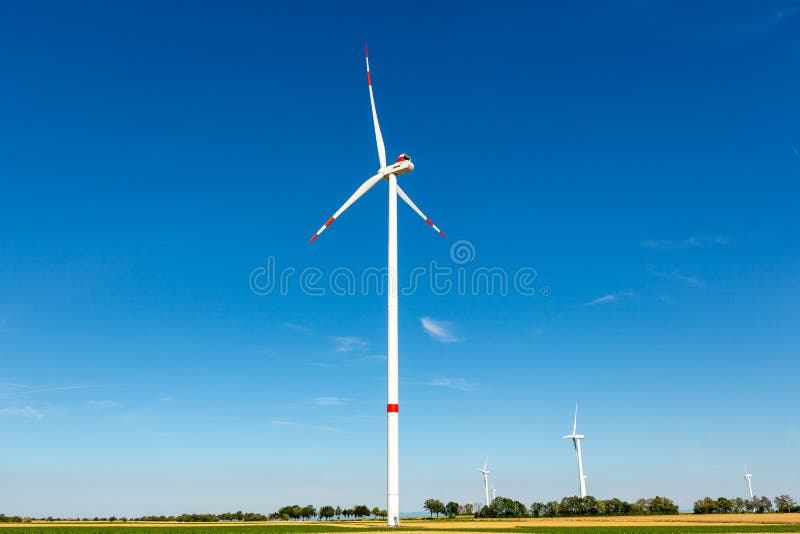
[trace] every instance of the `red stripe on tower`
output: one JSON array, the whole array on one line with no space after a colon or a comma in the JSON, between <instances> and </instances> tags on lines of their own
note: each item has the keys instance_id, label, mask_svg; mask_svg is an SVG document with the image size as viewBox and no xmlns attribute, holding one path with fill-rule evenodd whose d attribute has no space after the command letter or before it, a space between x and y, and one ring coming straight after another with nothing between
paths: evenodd
<instances>
[{"instance_id":1,"label":"red stripe on tower","mask_svg":"<svg viewBox=\"0 0 800 534\"><path fill-rule=\"evenodd\" d=\"M397 404L388 404L387 407L387 412L390 413L398 413L399 411L399 405Z\"/></svg>"}]
</instances>

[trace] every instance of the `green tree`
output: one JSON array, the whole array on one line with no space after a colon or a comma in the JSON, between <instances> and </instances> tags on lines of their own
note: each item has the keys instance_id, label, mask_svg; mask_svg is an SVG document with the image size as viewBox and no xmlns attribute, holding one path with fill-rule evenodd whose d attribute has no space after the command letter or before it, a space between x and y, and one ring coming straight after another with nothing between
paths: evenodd
<instances>
[{"instance_id":1,"label":"green tree","mask_svg":"<svg viewBox=\"0 0 800 534\"><path fill-rule=\"evenodd\" d=\"M728 499L724 497L719 497L716 502L716 508L715 513L729 513L733 511L733 503Z\"/></svg>"},{"instance_id":2,"label":"green tree","mask_svg":"<svg viewBox=\"0 0 800 534\"><path fill-rule=\"evenodd\" d=\"M774 500L775 504L775 508L777 512L788 513L795 511L797 506L795 502L791 496L784 494L783 495L777 496Z\"/></svg>"},{"instance_id":3,"label":"green tree","mask_svg":"<svg viewBox=\"0 0 800 534\"><path fill-rule=\"evenodd\" d=\"M449 501L445 507L445 511L449 518L453 518L457 516L459 512L460 507L458 503L453 501Z\"/></svg>"},{"instance_id":4,"label":"green tree","mask_svg":"<svg viewBox=\"0 0 800 534\"><path fill-rule=\"evenodd\" d=\"M342 516L342 510L340 506L337 506L335 509L335 516L338 518Z\"/></svg>"},{"instance_id":5,"label":"green tree","mask_svg":"<svg viewBox=\"0 0 800 534\"><path fill-rule=\"evenodd\" d=\"M557 517L559 514L559 503L556 501L550 501L545 505L545 509L544 516L547 517Z\"/></svg>"},{"instance_id":6,"label":"green tree","mask_svg":"<svg viewBox=\"0 0 800 534\"><path fill-rule=\"evenodd\" d=\"M533 517L536 518L542 517L544 515L546 508L546 504L539 502L533 502L530 507L530 512Z\"/></svg>"},{"instance_id":7,"label":"green tree","mask_svg":"<svg viewBox=\"0 0 800 534\"><path fill-rule=\"evenodd\" d=\"M528 509L523 503L507 498L499 496L492 500L491 504L482 508L479 517L504 518L517 518L527 516Z\"/></svg>"},{"instance_id":8,"label":"green tree","mask_svg":"<svg viewBox=\"0 0 800 534\"><path fill-rule=\"evenodd\" d=\"M472 503L468 503L464 505L464 510L465 514L470 515L472 515L474 510L473 505Z\"/></svg>"},{"instance_id":9,"label":"green tree","mask_svg":"<svg viewBox=\"0 0 800 534\"><path fill-rule=\"evenodd\" d=\"M368 517L371 513L370 509L365 505L356 505L353 509L353 515L357 518L362 519L360 518Z\"/></svg>"},{"instance_id":10,"label":"green tree","mask_svg":"<svg viewBox=\"0 0 800 534\"><path fill-rule=\"evenodd\" d=\"M632 507L631 503L626 502L621 500L617 498L614 498L604 501L605 507L605 515L614 516L623 516L631 514Z\"/></svg>"},{"instance_id":11,"label":"green tree","mask_svg":"<svg viewBox=\"0 0 800 534\"><path fill-rule=\"evenodd\" d=\"M671 499L664 497L657 496L647 501L646 513L653 515L661 515L678 514L678 508Z\"/></svg>"},{"instance_id":12,"label":"green tree","mask_svg":"<svg viewBox=\"0 0 800 534\"><path fill-rule=\"evenodd\" d=\"M734 513L742 513L746 511L746 507L745 500L740 497L738 497L733 500Z\"/></svg>"},{"instance_id":13,"label":"green tree","mask_svg":"<svg viewBox=\"0 0 800 534\"><path fill-rule=\"evenodd\" d=\"M558 506L558 515L564 517L572 517L581 515L582 505L580 497L574 496L570 496L562 498L562 499Z\"/></svg>"},{"instance_id":14,"label":"green tree","mask_svg":"<svg viewBox=\"0 0 800 534\"><path fill-rule=\"evenodd\" d=\"M600 510L599 503L593 496L587 496L580 499L580 503L581 513L582 516L595 516L599 515Z\"/></svg>"},{"instance_id":15,"label":"green tree","mask_svg":"<svg viewBox=\"0 0 800 534\"><path fill-rule=\"evenodd\" d=\"M761 497L756 503L756 513L764 513L772 511L772 503L768 497Z\"/></svg>"},{"instance_id":16,"label":"green tree","mask_svg":"<svg viewBox=\"0 0 800 534\"><path fill-rule=\"evenodd\" d=\"M696 514L706 514L715 513L717 508L717 502L709 497L706 497L702 499L694 502L693 512Z\"/></svg>"},{"instance_id":17,"label":"green tree","mask_svg":"<svg viewBox=\"0 0 800 534\"><path fill-rule=\"evenodd\" d=\"M431 498L426 500L424 504L424 508L428 511L432 519L434 512L437 516L441 513L444 512L445 508L444 504L440 500Z\"/></svg>"}]
</instances>

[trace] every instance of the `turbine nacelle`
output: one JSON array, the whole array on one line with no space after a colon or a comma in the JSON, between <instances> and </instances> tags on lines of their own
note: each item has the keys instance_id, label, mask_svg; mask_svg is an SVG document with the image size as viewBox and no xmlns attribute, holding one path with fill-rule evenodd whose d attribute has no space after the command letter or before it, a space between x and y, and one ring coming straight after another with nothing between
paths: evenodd
<instances>
[{"instance_id":1,"label":"turbine nacelle","mask_svg":"<svg viewBox=\"0 0 800 534\"><path fill-rule=\"evenodd\" d=\"M571 439L575 440L580 439L584 439L585 437L584 435L576 434L572 434L574 435L569 435L563 436L563 439Z\"/></svg>"},{"instance_id":2,"label":"turbine nacelle","mask_svg":"<svg viewBox=\"0 0 800 534\"><path fill-rule=\"evenodd\" d=\"M409 155L405 154L401 154L393 164L386 166L377 171L385 176L392 174L398 175L408 173L414 170L414 166Z\"/></svg>"}]
</instances>

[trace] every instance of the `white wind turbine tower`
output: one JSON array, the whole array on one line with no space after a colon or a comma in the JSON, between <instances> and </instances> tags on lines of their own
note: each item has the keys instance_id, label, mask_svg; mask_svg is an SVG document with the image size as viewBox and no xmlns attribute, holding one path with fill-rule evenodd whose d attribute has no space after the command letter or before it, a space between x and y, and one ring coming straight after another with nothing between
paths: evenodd
<instances>
[{"instance_id":1,"label":"white wind turbine tower","mask_svg":"<svg viewBox=\"0 0 800 534\"><path fill-rule=\"evenodd\" d=\"M387 396L387 526L399 526L399 463L398 350L398 258L397 235L397 196L405 202L436 231L444 237L444 233L436 227L413 202L397 183L397 175L413 172L414 166L409 156L402 153L392 165L386 165L386 152L375 105L368 59L368 49L365 48L367 76L375 135L380 166L375 175L363 182L341 207L340 207L310 239L311 243L335 220L356 201L375 185L383 180L388 182L388 273L387 295L388 299Z\"/></svg>"},{"instance_id":2,"label":"white wind turbine tower","mask_svg":"<svg viewBox=\"0 0 800 534\"><path fill-rule=\"evenodd\" d=\"M492 484L491 493L491 501L493 502L496 498L496 489L494 485L495 484Z\"/></svg>"},{"instance_id":3,"label":"white wind turbine tower","mask_svg":"<svg viewBox=\"0 0 800 534\"><path fill-rule=\"evenodd\" d=\"M485 497L486 507L492 502L489 499L489 492L488 475L492 472L487 469L488 465L488 457L486 457L485 463L483 468L475 468L481 472L483 476Z\"/></svg>"},{"instance_id":4,"label":"white wind turbine tower","mask_svg":"<svg viewBox=\"0 0 800 534\"><path fill-rule=\"evenodd\" d=\"M576 430L577 422L577 412L578 406L576 402L573 430L572 434L563 436L564 439L571 439L573 442L577 456L580 491L580 497L586 497L586 491L585 476L583 471L583 467L581 449L581 441L585 436L581 434L577 434Z\"/></svg>"},{"instance_id":5,"label":"white wind turbine tower","mask_svg":"<svg viewBox=\"0 0 800 534\"><path fill-rule=\"evenodd\" d=\"M750 499L752 501L754 497L752 487L751 480L752 476L748 471L746 465L745 466L745 470L744 479L746 480L748 487Z\"/></svg>"}]
</instances>

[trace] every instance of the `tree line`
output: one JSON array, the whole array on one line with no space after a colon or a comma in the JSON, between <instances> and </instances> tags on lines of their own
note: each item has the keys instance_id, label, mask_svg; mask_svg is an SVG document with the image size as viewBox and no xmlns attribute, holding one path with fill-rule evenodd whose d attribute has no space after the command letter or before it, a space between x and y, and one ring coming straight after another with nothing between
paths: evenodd
<instances>
[{"instance_id":1,"label":"tree line","mask_svg":"<svg viewBox=\"0 0 800 534\"><path fill-rule=\"evenodd\" d=\"M732 513L743 513L747 512L756 513L765 513L773 511L773 502L767 497L755 497L751 499L733 498L729 499L724 497L713 499L709 497L695 501L693 511L695 514ZM787 495L781 495L774 498L774 510L781 513L800 512L800 508L791 496Z\"/></svg>"},{"instance_id":2,"label":"tree line","mask_svg":"<svg viewBox=\"0 0 800 534\"><path fill-rule=\"evenodd\" d=\"M443 515L453 517L460 515L471 515L477 518L563 517L600 516L661 515L678 514L678 508L671 499L659 496L648 499L639 499L631 503L617 498L602 500L589 496L583 498L575 496L565 497L560 501L535 502L528 506L516 500L498 496L487 507L469 503L462 505L454 501L444 503L437 499L427 499L423 505L431 517ZM131 519L132 521L153 522L203 522L299 520L322 519L344 519L387 518L387 510L359 505L344 509L339 506L323 506L317 509L312 505L302 506L292 505L282 507L276 512L267 514L237 511L218 514L183 514L176 516L154 515ZM800 512L800 507L790 495L780 495L771 500L765 496L749 499L721 497L717 499L706 497L695 502L693 510L695 514L736 513ZM128 518L112 516L76 519L70 519L80 521L127 522ZM0 523L22 523L32 519L0 514ZM48 517L40 520L59 521L63 519Z\"/></svg>"},{"instance_id":3,"label":"tree line","mask_svg":"<svg viewBox=\"0 0 800 534\"><path fill-rule=\"evenodd\" d=\"M442 514L452 517L462 514L473 515L477 518L565 517L596 516L652 515L678 514L678 508L673 501L665 497L657 496L651 499L640 499L633 503L618 499L600 500L590 496L581 498L576 496L565 497L561 501L535 502L529 506L512 499L498 496L487 506L480 506L475 510L471 504L462 506L452 501L444 504L438 499L426 499L424 506L431 516Z\"/></svg>"},{"instance_id":4,"label":"tree line","mask_svg":"<svg viewBox=\"0 0 800 534\"><path fill-rule=\"evenodd\" d=\"M365 505L356 505L352 507L343 509L339 506L334 507L330 505L322 506L318 510L312 505L308 505L304 507L296 505L282 507L276 512L269 514L267 520L307 520L315 517L326 520L333 519L362 519L371 517L380 518L386 518L388 515L388 511L375 507L371 509Z\"/></svg>"}]
</instances>

